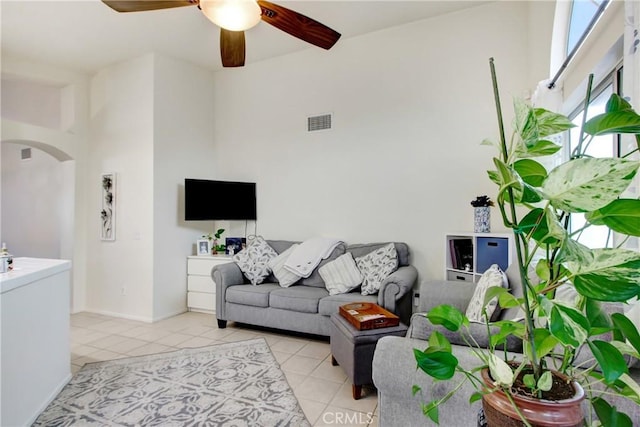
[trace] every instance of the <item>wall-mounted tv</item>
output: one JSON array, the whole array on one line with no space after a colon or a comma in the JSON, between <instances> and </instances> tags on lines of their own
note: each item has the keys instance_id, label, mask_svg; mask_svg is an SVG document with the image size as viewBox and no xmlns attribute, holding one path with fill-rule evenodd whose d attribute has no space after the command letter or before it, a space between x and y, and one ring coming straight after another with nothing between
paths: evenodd
<instances>
[{"instance_id":1,"label":"wall-mounted tv","mask_svg":"<svg viewBox=\"0 0 640 427\"><path fill-rule=\"evenodd\" d=\"M185 220L189 221L198 220L257 220L256 209L256 183L192 179L185 179Z\"/></svg>"}]
</instances>

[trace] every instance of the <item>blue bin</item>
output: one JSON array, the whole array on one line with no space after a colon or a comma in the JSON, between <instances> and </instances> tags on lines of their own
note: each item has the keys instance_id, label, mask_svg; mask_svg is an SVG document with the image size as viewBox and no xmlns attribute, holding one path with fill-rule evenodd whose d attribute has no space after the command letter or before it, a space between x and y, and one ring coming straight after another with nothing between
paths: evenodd
<instances>
[{"instance_id":1,"label":"blue bin","mask_svg":"<svg viewBox=\"0 0 640 427\"><path fill-rule=\"evenodd\" d=\"M491 265L496 264L505 272L509 265L509 250L508 246L509 242L507 238L477 237L477 261L476 265L477 269L477 273L483 274Z\"/></svg>"}]
</instances>

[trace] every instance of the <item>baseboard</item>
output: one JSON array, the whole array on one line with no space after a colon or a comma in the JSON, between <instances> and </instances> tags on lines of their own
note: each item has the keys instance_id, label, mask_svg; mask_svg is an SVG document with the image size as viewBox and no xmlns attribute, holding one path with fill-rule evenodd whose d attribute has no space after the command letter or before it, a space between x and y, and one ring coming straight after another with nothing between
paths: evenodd
<instances>
[{"instance_id":1,"label":"baseboard","mask_svg":"<svg viewBox=\"0 0 640 427\"><path fill-rule=\"evenodd\" d=\"M86 309L85 312L103 315L113 317L144 322L147 323L152 323L154 322L153 318L148 317L144 316L137 316L114 312L104 310Z\"/></svg>"},{"instance_id":2,"label":"baseboard","mask_svg":"<svg viewBox=\"0 0 640 427\"><path fill-rule=\"evenodd\" d=\"M147 323L152 323L156 322L176 316L184 313L188 311L186 309L173 312L160 316L152 318L140 316L136 316L102 310L85 309L85 313L86 312L103 315L113 317L144 322Z\"/></svg>"},{"instance_id":3,"label":"baseboard","mask_svg":"<svg viewBox=\"0 0 640 427\"><path fill-rule=\"evenodd\" d=\"M57 396L72 378L72 374L70 372L53 390L44 402L40 406L37 411L33 416L25 425L32 425L38 417Z\"/></svg>"},{"instance_id":4,"label":"baseboard","mask_svg":"<svg viewBox=\"0 0 640 427\"><path fill-rule=\"evenodd\" d=\"M187 312L189 310L184 309L183 310L177 311L171 313L156 317L153 318L153 322L157 322L163 320L182 314Z\"/></svg>"}]
</instances>

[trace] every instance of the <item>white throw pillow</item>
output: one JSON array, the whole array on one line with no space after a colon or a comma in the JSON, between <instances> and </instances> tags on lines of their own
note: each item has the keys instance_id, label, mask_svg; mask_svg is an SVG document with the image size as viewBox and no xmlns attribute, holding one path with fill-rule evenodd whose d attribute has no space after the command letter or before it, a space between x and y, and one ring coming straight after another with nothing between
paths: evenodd
<instances>
[{"instance_id":1,"label":"white throw pillow","mask_svg":"<svg viewBox=\"0 0 640 427\"><path fill-rule=\"evenodd\" d=\"M392 273L398 269L398 258L394 243L390 243L361 257L356 258L356 264L363 277L363 281L361 295L368 295L376 294L379 290L383 281Z\"/></svg>"},{"instance_id":2,"label":"white throw pillow","mask_svg":"<svg viewBox=\"0 0 640 427\"><path fill-rule=\"evenodd\" d=\"M318 272L325 283L325 286L330 295L334 295L347 293L356 288L362 283L363 279L359 270L351 253L348 252L319 268Z\"/></svg>"},{"instance_id":3,"label":"white throw pillow","mask_svg":"<svg viewBox=\"0 0 640 427\"><path fill-rule=\"evenodd\" d=\"M485 296L488 289L495 286L508 288L508 283L506 274L500 268L497 264L494 264L484 272L476 286L473 296L468 306L465 314L470 321L479 322L485 322L483 312ZM494 314L497 314L498 302L497 298L494 298L486 304L486 312L492 322L494 318Z\"/></svg>"},{"instance_id":4,"label":"white throw pillow","mask_svg":"<svg viewBox=\"0 0 640 427\"><path fill-rule=\"evenodd\" d=\"M274 249L270 247L266 241L261 236L257 236L249 241L246 248L233 256L233 260L251 283L255 285L262 283L271 271L268 265L269 261L278 255Z\"/></svg>"},{"instance_id":5,"label":"white throw pillow","mask_svg":"<svg viewBox=\"0 0 640 427\"><path fill-rule=\"evenodd\" d=\"M285 268L284 266L287 260L291 254L299 244L294 244L286 250L280 254L275 258L271 259L268 264L279 283L283 287L288 287L292 285L298 281L302 277Z\"/></svg>"}]
</instances>

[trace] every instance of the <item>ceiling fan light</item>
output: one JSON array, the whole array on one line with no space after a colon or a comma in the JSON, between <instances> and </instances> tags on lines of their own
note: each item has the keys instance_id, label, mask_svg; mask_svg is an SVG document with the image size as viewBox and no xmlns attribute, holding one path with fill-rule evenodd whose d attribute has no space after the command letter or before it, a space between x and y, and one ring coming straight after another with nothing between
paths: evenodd
<instances>
[{"instance_id":1,"label":"ceiling fan light","mask_svg":"<svg viewBox=\"0 0 640 427\"><path fill-rule=\"evenodd\" d=\"M202 11L207 18L217 25L230 31L243 31L253 27L260 22L262 12L260 7L255 0L201 0L199 4Z\"/></svg>"}]
</instances>

